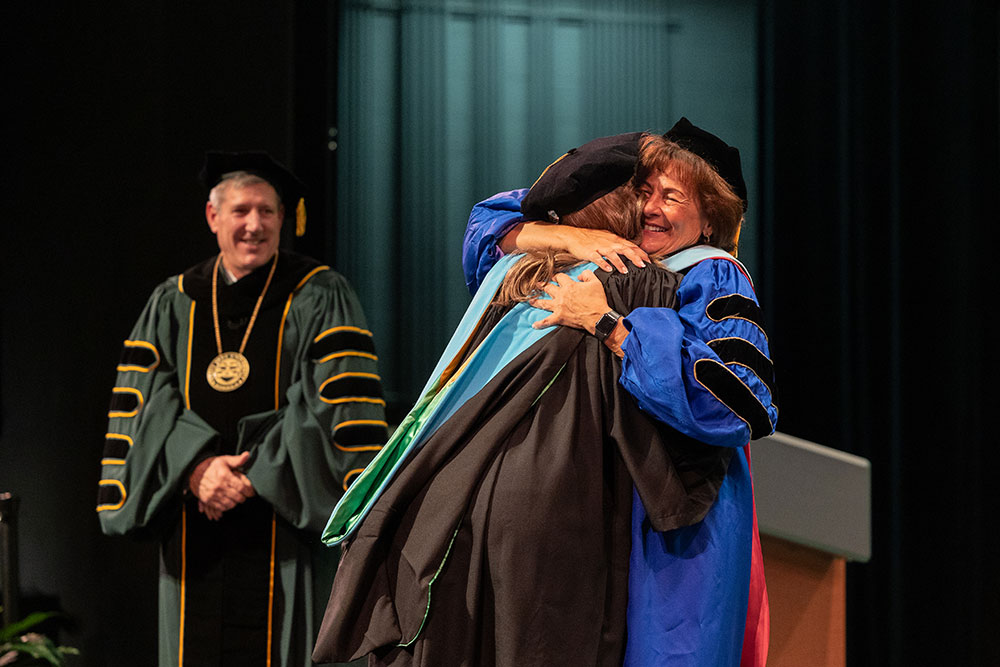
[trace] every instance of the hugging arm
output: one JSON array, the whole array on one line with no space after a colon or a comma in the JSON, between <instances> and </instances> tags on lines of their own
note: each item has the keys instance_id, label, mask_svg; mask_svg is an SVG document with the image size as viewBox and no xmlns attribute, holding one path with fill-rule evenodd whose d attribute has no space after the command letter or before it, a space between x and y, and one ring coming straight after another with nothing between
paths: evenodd
<instances>
[{"instance_id":1,"label":"hugging arm","mask_svg":"<svg viewBox=\"0 0 1000 667\"><path fill-rule=\"evenodd\" d=\"M629 332L622 345L624 354L621 383L637 400L643 409L687 435L711 445L736 447L773 433L779 415L775 397L774 374L761 314L749 282L733 262L722 259L704 260L692 268L681 282L678 292L679 306L677 310L662 308L637 308L624 319Z\"/></svg>"},{"instance_id":2,"label":"hugging arm","mask_svg":"<svg viewBox=\"0 0 1000 667\"><path fill-rule=\"evenodd\" d=\"M778 417L774 395L774 375L760 311L748 280L732 261L711 258L694 266L679 284L677 308L637 307L620 320L604 344L623 359L621 385L638 400L640 407L661 421L702 442L719 446L742 446L750 440L772 434ZM535 326L567 325L594 333L594 325L610 308L597 278L584 272L579 283L562 274L544 290L551 298L531 301L537 307L553 312Z\"/></svg>"},{"instance_id":3,"label":"hugging arm","mask_svg":"<svg viewBox=\"0 0 1000 667\"><path fill-rule=\"evenodd\" d=\"M475 293L489 269L505 254L517 252L555 250L566 251L582 261L593 261L600 269L627 272L625 258L642 267L650 258L636 244L604 230L583 229L550 223L526 221L520 211L520 202L527 193L527 188L499 193L475 205L470 215L463 243L463 268L470 293Z\"/></svg>"}]
</instances>

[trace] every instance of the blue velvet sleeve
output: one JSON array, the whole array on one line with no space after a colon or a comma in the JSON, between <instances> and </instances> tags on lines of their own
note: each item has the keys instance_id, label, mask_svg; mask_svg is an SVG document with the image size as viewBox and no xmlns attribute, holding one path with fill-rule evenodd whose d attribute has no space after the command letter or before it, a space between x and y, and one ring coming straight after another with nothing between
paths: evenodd
<instances>
[{"instance_id":1,"label":"blue velvet sleeve","mask_svg":"<svg viewBox=\"0 0 1000 667\"><path fill-rule=\"evenodd\" d=\"M462 263L467 285L471 294L475 294L486 275L503 255L498 245L503 236L513 227L524 220L520 210L520 202L527 193L529 189L519 189L499 193L475 205L471 212L463 240Z\"/></svg>"},{"instance_id":2,"label":"blue velvet sleeve","mask_svg":"<svg viewBox=\"0 0 1000 667\"><path fill-rule=\"evenodd\" d=\"M629 333L624 342L621 385L637 399L642 408L659 420L696 439L711 445L737 447L772 433L778 420L774 396L774 377L762 316L751 285L735 263L721 259L709 259L696 264L681 281L678 292L679 305L677 310L662 308L637 308L624 320Z\"/></svg>"}]
</instances>

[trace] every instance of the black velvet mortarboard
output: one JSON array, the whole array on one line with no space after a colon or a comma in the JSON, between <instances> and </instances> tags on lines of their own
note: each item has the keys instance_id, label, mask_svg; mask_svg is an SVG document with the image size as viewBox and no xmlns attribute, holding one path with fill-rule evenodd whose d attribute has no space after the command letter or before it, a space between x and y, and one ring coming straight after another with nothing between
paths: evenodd
<instances>
[{"instance_id":1,"label":"black velvet mortarboard","mask_svg":"<svg viewBox=\"0 0 1000 667\"><path fill-rule=\"evenodd\" d=\"M302 181L286 167L272 158L269 154L263 151L245 151L239 152L207 151L200 175L200 179L204 186L210 190L221 181L226 174L239 171L244 171L263 178L275 188L288 215L296 215L296 235L301 236L305 226L305 213L304 200L306 188Z\"/></svg>"},{"instance_id":2,"label":"black velvet mortarboard","mask_svg":"<svg viewBox=\"0 0 1000 667\"><path fill-rule=\"evenodd\" d=\"M715 169L730 186L743 203L743 210L746 211L748 205L746 185L742 173L739 150L727 144L718 137L695 126L683 116L664 136L669 140L704 159Z\"/></svg>"},{"instance_id":3,"label":"black velvet mortarboard","mask_svg":"<svg viewBox=\"0 0 1000 667\"><path fill-rule=\"evenodd\" d=\"M560 216L579 210L625 183L633 176L638 156L641 132L633 132L595 139L569 151L546 168L532 186L521 203L522 214L528 219L539 220L557 220Z\"/></svg>"},{"instance_id":4,"label":"black velvet mortarboard","mask_svg":"<svg viewBox=\"0 0 1000 667\"><path fill-rule=\"evenodd\" d=\"M290 170L263 151L226 152L220 151L208 151L205 155L205 161L200 174L200 179L207 189L211 189L220 182L225 174L238 171L244 171L264 178L276 189L284 204L294 206L305 193L305 186Z\"/></svg>"}]
</instances>

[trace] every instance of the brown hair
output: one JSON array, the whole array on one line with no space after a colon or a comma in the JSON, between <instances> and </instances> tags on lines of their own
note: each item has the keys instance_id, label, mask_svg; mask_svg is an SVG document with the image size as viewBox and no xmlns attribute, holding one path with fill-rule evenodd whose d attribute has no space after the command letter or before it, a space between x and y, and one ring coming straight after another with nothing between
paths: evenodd
<instances>
[{"instance_id":1,"label":"brown hair","mask_svg":"<svg viewBox=\"0 0 1000 667\"><path fill-rule=\"evenodd\" d=\"M742 200L712 166L702 158L660 135L648 135L643 138L635 178L636 187L642 184L653 174L658 172L667 173L681 182L695 194L701 212L713 229L707 243L731 253L736 253L743 216Z\"/></svg>"},{"instance_id":2,"label":"brown hair","mask_svg":"<svg viewBox=\"0 0 1000 667\"><path fill-rule=\"evenodd\" d=\"M582 228L606 230L631 241L637 241L641 235L641 210L638 198L630 182L619 187L577 211L563 215L559 224ZM582 262L568 253L551 251L530 251L510 268L493 302L500 305L510 305L538 296L541 292L540 286L550 282L554 275Z\"/></svg>"}]
</instances>

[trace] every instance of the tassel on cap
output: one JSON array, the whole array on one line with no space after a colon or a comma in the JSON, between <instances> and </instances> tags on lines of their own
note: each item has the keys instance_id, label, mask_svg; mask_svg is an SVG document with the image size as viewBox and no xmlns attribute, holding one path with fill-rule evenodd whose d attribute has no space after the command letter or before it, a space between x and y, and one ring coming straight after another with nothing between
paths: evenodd
<instances>
[{"instance_id":1,"label":"tassel on cap","mask_svg":"<svg viewBox=\"0 0 1000 667\"><path fill-rule=\"evenodd\" d=\"M300 198L296 208L296 236L300 237L304 235L306 228L306 223L307 219L304 198Z\"/></svg>"}]
</instances>

